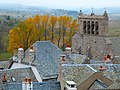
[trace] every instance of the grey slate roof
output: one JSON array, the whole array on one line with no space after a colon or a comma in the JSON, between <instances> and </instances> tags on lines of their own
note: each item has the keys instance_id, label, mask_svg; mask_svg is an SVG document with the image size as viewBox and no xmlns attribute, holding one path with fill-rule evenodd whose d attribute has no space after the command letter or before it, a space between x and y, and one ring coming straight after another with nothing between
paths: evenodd
<instances>
[{"instance_id":1,"label":"grey slate roof","mask_svg":"<svg viewBox=\"0 0 120 90\"><path fill-rule=\"evenodd\" d=\"M4 69L8 68L9 64L9 61L1 61L0 64L0 68L6 68Z\"/></svg>"},{"instance_id":2,"label":"grey slate roof","mask_svg":"<svg viewBox=\"0 0 120 90\"><path fill-rule=\"evenodd\" d=\"M49 41L37 41L34 45L33 43L33 47L35 48L35 59L33 63L36 67L38 71L41 76L42 79L57 78L58 72L58 68L60 61L60 57L62 53L62 52L59 48ZM29 60L27 58L28 56L27 55L29 48L26 52L26 56L24 60L24 62L28 62Z\"/></svg>"},{"instance_id":3,"label":"grey slate roof","mask_svg":"<svg viewBox=\"0 0 120 90\"><path fill-rule=\"evenodd\" d=\"M27 77L31 78L35 83L37 81L36 77L35 77L33 72L31 68L20 68L16 69L5 69L1 71L0 72L0 84L4 83L2 81L5 73L7 76L7 82L10 83L19 83L23 82L24 78ZM12 81L11 77L14 77L15 78L15 82L13 81Z\"/></svg>"},{"instance_id":4,"label":"grey slate roof","mask_svg":"<svg viewBox=\"0 0 120 90\"><path fill-rule=\"evenodd\" d=\"M39 82L41 83L37 82L33 82L33 90L61 90L60 82ZM22 84L20 83L13 84L11 83L12 84L8 84L2 87L5 88L3 90L22 90ZM1 90L3 89L0 89Z\"/></svg>"},{"instance_id":5,"label":"grey slate roof","mask_svg":"<svg viewBox=\"0 0 120 90\"><path fill-rule=\"evenodd\" d=\"M114 82L113 83L111 86L107 87L109 89L120 89L120 85L119 87L120 83L120 64L103 64L101 65L107 69L103 71L104 76L105 76ZM99 70L99 66L102 64L95 64L97 65L93 65L91 66L97 70Z\"/></svg>"},{"instance_id":6,"label":"grey slate roof","mask_svg":"<svg viewBox=\"0 0 120 90\"><path fill-rule=\"evenodd\" d=\"M96 80L89 89L89 90L100 89L107 89L107 86L105 84L101 84L101 82L100 82L97 80Z\"/></svg>"},{"instance_id":7,"label":"grey slate roof","mask_svg":"<svg viewBox=\"0 0 120 90\"><path fill-rule=\"evenodd\" d=\"M70 80L74 80L72 81L76 82L77 85L81 84L83 82L93 74L94 74L94 71L87 66L87 64L63 64L62 66L62 70L63 76L65 81ZM102 70L104 76L113 81L113 84L109 87L103 87L105 86L97 82L94 82L91 88L89 89L106 89L104 88L113 89L117 89L119 88L120 90L119 84L120 86L120 64L90 64L88 65L94 69L99 72L99 68L101 65L106 68L103 72Z\"/></svg>"},{"instance_id":8,"label":"grey slate roof","mask_svg":"<svg viewBox=\"0 0 120 90\"><path fill-rule=\"evenodd\" d=\"M70 54L68 58L67 56L65 62L67 64L82 64L86 58L86 55L74 54Z\"/></svg>"},{"instance_id":9,"label":"grey slate roof","mask_svg":"<svg viewBox=\"0 0 120 90\"><path fill-rule=\"evenodd\" d=\"M119 56L119 57L116 58L119 64L120 64L120 57L119 53L120 55L120 36L118 37L111 37L110 39L112 42L113 48L115 55L115 56Z\"/></svg>"},{"instance_id":10,"label":"grey slate roof","mask_svg":"<svg viewBox=\"0 0 120 90\"><path fill-rule=\"evenodd\" d=\"M118 81L120 81L120 64L103 64L101 65L107 69L103 71L104 76L105 76L114 82ZM97 70L99 70L99 66L102 64L98 64L94 65L90 65ZM119 83L120 83L120 82L119 82Z\"/></svg>"},{"instance_id":11,"label":"grey slate roof","mask_svg":"<svg viewBox=\"0 0 120 90\"><path fill-rule=\"evenodd\" d=\"M85 65L81 64L70 64L66 65L68 64L63 64L62 67L63 76L65 81L72 81L76 82L77 86L83 82L89 77L93 74L95 73L95 72Z\"/></svg>"}]
</instances>

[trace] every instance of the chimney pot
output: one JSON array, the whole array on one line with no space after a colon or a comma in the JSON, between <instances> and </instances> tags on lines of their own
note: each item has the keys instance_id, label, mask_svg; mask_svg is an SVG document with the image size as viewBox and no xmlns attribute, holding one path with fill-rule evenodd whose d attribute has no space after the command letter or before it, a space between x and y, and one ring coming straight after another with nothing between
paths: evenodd
<instances>
[{"instance_id":1,"label":"chimney pot","mask_svg":"<svg viewBox=\"0 0 120 90\"><path fill-rule=\"evenodd\" d=\"M33 46L31 44L30 49L34 50L33 49Z\"/></svg>"},{"instance_id":2,"label":"chimney pot","mask_svg":"<svg viewBox=\"0 0 120 90\"><path fill-rule=\"evenodd\" d=\"M65 56L62 56L62 61L65 61Z\"/></svg>"},{"instance_id":3,"label":"chimney pot","mask_svg":"<svg viewBox=\"0 0 120 90\"><path fill-rule=\"evenodd\" d=\"M105 70L103 69L105 68L101 65L99 69L101 71Z\"/></svg>"},{"instance_id":4,"label":"chimney pot","mask_svg":"<svg viewBox=\"0 0 120 90\"><path fill-rule=\"evenodd\" d=\"M32 79L30 78L28 78L28 83L31 84L32 83Z\"/></svg>"},{"instance_id":5,"label":"chimney pot","mask_svg":"<svg viewBox=\"0 0 120 90\"><path fill-rule=\"evenodd\" d=\"M20 43L19 48L23 48L22 43L21 45Z\"/></svg>"},{"instance_id":6,"label":"chimney pot","mask_svg":"<svg viewBox=\"0 0 120 90\"><path fill-rule=\"evenodd\" d=\"M3 83L7 82L7 78L6 74L4 74Z\"/></svg>"}]
</instances>

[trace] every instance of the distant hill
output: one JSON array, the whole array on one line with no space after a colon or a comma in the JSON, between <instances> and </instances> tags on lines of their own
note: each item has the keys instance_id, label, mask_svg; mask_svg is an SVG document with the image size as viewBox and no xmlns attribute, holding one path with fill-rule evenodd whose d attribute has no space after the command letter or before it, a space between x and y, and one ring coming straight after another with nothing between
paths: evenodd
<instances>
[{"instance_id":1,"label":"distant hill","mask_svg":"<svg viewBox=\"0 0 120 90\"><path fill-rule=\"evenodd\" d=\"M26 6L19 4L0 4L0 10L4 10L8 11L6 10L11 11L9 10L16 11L23 11L30 12L32 15L37 13L44 14L59 15L57 16L62 15L69 15L75 17L73 18L77 18L79 11L79 9L73 8L71 9L73 10L66 9L68 10L60 9L56 9L49 7L35 6ZM110 19L111 20L120 20L120 7L109 7L111 8L106 8L107 13L108 12ZM93 10L95 14L103 14L104 12L104 7L102 8L94 8L94 10ZM82 9L83 13L88 14L90 14L92 12L91 8L84 8Z\"/></svg>"}]
</instances>

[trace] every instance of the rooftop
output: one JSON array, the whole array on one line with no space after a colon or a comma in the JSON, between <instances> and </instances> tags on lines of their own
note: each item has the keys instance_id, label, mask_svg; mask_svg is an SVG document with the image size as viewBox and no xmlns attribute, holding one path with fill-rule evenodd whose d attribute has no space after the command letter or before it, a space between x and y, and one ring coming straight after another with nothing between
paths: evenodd
<instances>
[{"instance_id":1,"label":"rooftop","mask_svg":"<svg viewBox=\"0 0 120 90\"><path fill-rule=\"evenodd\" d=\"M33 62L31 63L34 64L38 71L41 76L42 79L56 78L58 74L58 68L60 61L60 57L62 53L62 51L55 45L49 41L37 41L37 42L33 44L33 48L35 49L35 58ZM25 57L23 61L24 62L30 63L29 62L28 52L29 48L25 53Z\"/></svg>"},{"instance_id":2,"label":"rooftop","mask_svg":"<svg viewBox=\"0 0 120 90\"><path fill-rule=\"evenodd\" d=\"M63 64L62 67L62 71L64 80L67 81L73 81L75 82L77 87L81 86L79 85L84 85L83 82L87 84L88 81L89 83L90 78L94 78L94 79L90 79L93 80L95 79L95 82L92 85L91 89L102 89L109 88L113 89L112 86L115 86L114 84L116 83L114 82L119 82L116 85L119 85L120 85L120 75L119 77L120 73L119 74L120 70L120 65L118 64ZM102 71L100 71L100 66L102 65L105 69ZM105 79L100 79L99 76L103 78ZM115 88L116 89L118 87L115 87ZM99 81L102 80L104 81ZM107 83L108 82L110 83Z\"/></svg>"},{"instance_id":3,"label":"rooftop","mask_svg":"<svg viewBox=\"0 0 120 90\"><path fill-rule=\"evenodd\" d=\"M75 82L71 81L66 81L66 83L71 84L77 84Z\"/></svg>"}]
</instances>

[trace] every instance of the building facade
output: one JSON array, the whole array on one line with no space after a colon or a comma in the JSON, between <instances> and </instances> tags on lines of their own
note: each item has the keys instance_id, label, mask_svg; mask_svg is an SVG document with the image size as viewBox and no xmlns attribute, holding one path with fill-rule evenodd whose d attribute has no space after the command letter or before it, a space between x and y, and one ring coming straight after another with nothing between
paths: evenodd
<instances>
[{"instance_id":1,"label":"building facade","mask_svg":"<svg viewBox=\"0 0 120 90\"><path fill-rule=\"evenodd\" d=\"M93 12L89 15L87 15L83 14L81 10L80 11L78 18L79 29L77 33L73 36L72 41L72 50L74 53L85 54L91 59L102 59L103 61L104 56L110 54L108 55L115 56L117 54L115 48L114 48L116 44L117 43L113 43L115 42L113 41L115 37L109 37L108 32L108 23L109 19L108 15L106 11L104 11L103 15L95 15ZM116 37L119 41L120 39L119 37Z\"/></svg>"}]
</instances>

